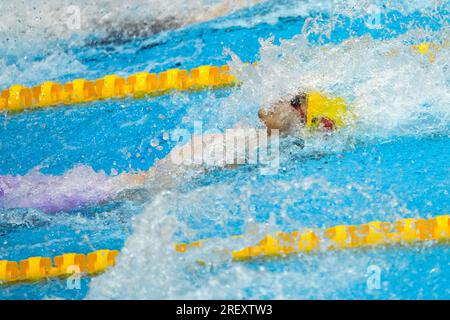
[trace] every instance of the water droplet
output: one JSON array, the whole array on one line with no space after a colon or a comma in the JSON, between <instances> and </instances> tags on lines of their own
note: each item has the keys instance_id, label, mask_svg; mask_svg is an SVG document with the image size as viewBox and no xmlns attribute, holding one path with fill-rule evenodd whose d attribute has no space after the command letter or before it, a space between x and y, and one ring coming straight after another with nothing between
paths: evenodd
<instances>
[{"instance_id":1,"label":"water droplet","mask_svg":"<svg viewBox=\"0 0 450 320\"><path fill-rule=\"evenodd\" d=\"M153 147L157 147L159 144L159 140L157 139L152 139L151 142L151 146Z\"/></svg>"}]
</instances>

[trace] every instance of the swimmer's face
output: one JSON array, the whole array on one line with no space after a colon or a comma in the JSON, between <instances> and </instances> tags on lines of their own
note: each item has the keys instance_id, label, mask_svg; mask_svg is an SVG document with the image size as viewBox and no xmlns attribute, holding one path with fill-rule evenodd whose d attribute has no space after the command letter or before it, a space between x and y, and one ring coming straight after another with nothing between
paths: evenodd
<instances>
[{"instance_id":1,"label":"swimmer's face","mask_svg":"<svg viewBox=\"0 0 450 320\"><path fill-rule=\"evenodd\" d=\"M258 111L258 115L260 119L269 130L278 129L281 134L285 135L294 133L295 129L304 124L304 119L302 119L301 112L306 115L306 103L302 100L295 100L295 98L292 100L284 101L284 100L273 104L268 108L262 108Z\"/></svg>"}]
</instances>

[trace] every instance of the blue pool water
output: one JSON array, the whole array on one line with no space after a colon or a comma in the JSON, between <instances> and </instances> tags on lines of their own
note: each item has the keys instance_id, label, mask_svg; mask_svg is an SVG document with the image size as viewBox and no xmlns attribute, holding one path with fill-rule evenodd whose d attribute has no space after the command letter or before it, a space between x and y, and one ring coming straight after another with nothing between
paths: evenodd
<instances>
[{"instance_id":1,"label":"blue pool water","mask_svg":"<svg viewBox=\"0 0 450 320\"><path fill-rule=\"evenodd\" d=\"M116 268L94 279L83 278L79 290L68 289L65 281L56 279L44 283L11 285L0 288L1 299L90 298L201 298L421 299L450 298L449 249L447 245L427 245L358 251L329 252L247 263L232 263L220 252L230 244L229 236L257 230L256 242L268 230L294 231L300 228L362 223L375 220L390 221L404 217L430 217L449 213L450 109L448 97L448 48L443 48L433 63L409 50L409 43L448 39L448 3L436 8L413 8L382 7L379 24L376 28L367 23L367 15L344 10L334 12L312 5L288 1L267 1L206 22L143 37L102 41L93 30L83 41L71 38L49 40L43 49L28 52L26 59L11 52L5 54L0 66L4 74L22 75L24 80L11 76L2 78L2 88L17 82L30 86L48 79L52 60L63 72L50 72L51 80L62 82L78 77L93 79L112 73L125 75L144 70L157 72L171 68L189 69L202 64L228 64L241 75L243 86L210 92L182 93L154 98L103 101L77 106L52 108L14 115L0 115L0 183L11 183L19 176L32 187L17 188L16 197L0 199L0 259L17 260L36 255L52 257L65 252L88 252L104 248L123 250ZM216 170L158 194L141 190L141 195L123 196L111 201L54 210L22 205L44 197L34 191L47 193L49 198L64 198L64 193L87 194L96 185L119 173L145 170L169 153L176 143L163 137L177 128L192 130L194 121L201 120L205 129L225 129L241 123L260 127L256 114L258 107L296 87L317 87L338 93L354 104L358 120L355 126L333 136L320 136L305 140L305 149L298 148L289 137L281 140L281 168L275 175L261 175L258 167L245 166L229 171ZM214 238L212 246L191 254L180 256L173 252L173 242ZM368 268L373 265L381 271L381 287L371 290L367 285ZM199 258L207 262L207 267L198 267L195 262ZM257 67L248 66L242 62L257 62Z\"/></svg>"}]
</instances>

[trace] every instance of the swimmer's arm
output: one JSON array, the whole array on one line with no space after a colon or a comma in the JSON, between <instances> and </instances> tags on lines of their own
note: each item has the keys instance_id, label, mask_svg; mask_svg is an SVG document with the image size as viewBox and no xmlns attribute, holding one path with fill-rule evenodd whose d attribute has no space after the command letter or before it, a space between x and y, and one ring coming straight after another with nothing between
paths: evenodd
<instances>
[{"instance_id":1,"label":"swimmer's arm","mask_svg":"<svg viewBox=\"0 0 450 320\"><path fill-rule=\"evenodd\" d=\"M123 173L118 176L119 182L123 189L143 187L149 179L158 179L166 183L171 179L171 173L177 175L183 174L183 169L187 169L187 166L181 165L176 165L175 157L180 157L180 153L186 152L187 145L180 147L175 147L165 158L156 160L153 166L149 170L145 171L141 171L137 173Z\"/></svg>"},{"instance_id":2,"label":"swimmer's arm","mask_svg":"<svg viewBox=\"0 0 450 320\"><path fill-rule=\"evenodd\" d=\"M123 173L119 175L120 184L125 188L129 188L140 187L144 185L147 180L153 176L154 176L155 172L155 168L153 167L148 170L149 171L144 171L136 173Z\"/></svg>"},{"instance_id":3,"label":"swimmer's arm","mask_svg":"<svg viewBox=\"0 0 450 320\"><path fill-rule=\"evenodd\" d=\"M143 186L148 180L152 178L160 180L162 184L170 185L177 177L181 177L188 171L191 177L207 172L209 167L203 163L191 163L187 164L184 160L189 159L193 156L203 160L203 151L206 150L211 145L218 142L220 147L224 142L224 135L220 134L207 134L203 136L197 136L185 145L175 147L165 158L157 160L154 165L147 171L136 173L123 173L120 175L121 183L124 188L131 188ZM217 166L225 168L233 168L237 166L233 164L229 165L223 164ZM195 148L194 144L198 144L199 143L203 143L203 148Z\"/></svg>"},{"instance_id":4,"label":"swimmer's arm","mask_svg":"<svg viewBox=\"0 0 450 320\"><path fill-rule=\"evenodd\" d=\"M197 22L201 22L213 19L217 17L222 16L231 12L236 9L245 5L246 6L252 5L261 2L261 0L229 0L222 3L216 4L209 7L206 11L195 16L191 19L191 23Z\"/></svg>"}]
</instances>

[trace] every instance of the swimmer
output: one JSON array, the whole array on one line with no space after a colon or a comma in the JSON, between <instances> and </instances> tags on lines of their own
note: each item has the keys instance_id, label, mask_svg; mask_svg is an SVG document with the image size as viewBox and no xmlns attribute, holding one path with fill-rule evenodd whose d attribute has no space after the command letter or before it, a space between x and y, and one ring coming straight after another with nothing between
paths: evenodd
<instances>
[{"instance_id":1,"label":"swimmer","mask_svg":"<svg viewBox=\"0 0 450 320\"><path fill-rule=\"evenodd\" d=\"M282 136L297 136L303 127L313 131L331 132L343 127L346 122L349 112L345 103L342 99L328 97L318 92L305 93L301 92L289 98L283 99L266 108L264 107L258 110L258 117L267 130L268 136L275 130ZM124 186L130 188L142 186L150 179L157 181L159 186L169 188L174 186L188 173L191 178L209 170L212 166L199 164L179 164L173 158L181 158L183 154L186 154L201 158L206 154L213 154L217 148L225 150L225 134L206 134L200 137L195 135L188 144L174 148L164 159L158 160L154 166L147 171L136 174L125 173L121 175ZM214 159L215 168L228 168L236 166L231 166L220 159ZM202 143L202 148L195 148L196 143ZM236 152L235 157L246 157ZM217 154L223 158L226 151ZM201 153L196 155L195 150Z\"/></svg>"},{"instance_id":2,"label":"swimmer","mask_svg":"<svg viewBox=\"0 0 450 320\"><path fill-rule=\"evenodd\" d=\"M0 176L0 209L19 208L33 208L48 212L68 211L91 204L96 204L117 199L141 199L145 201L162 190L168 190L183 184L186 179L192 179L212 169L225 169L234 168L239 164L248 162L238 162L237 159L245 159L248 154L246 148L236 150L234 164L224 161L224 152L213 153L217 150L226 150L226 134L215 133L198 136L193 136L190 142L184 145L175 147L165 158L156 161L153 167L144 172L134 173L124 173L114 176L109 176L103 172L95 172L92 168L84 166L78 166L65 173L63 177L43 174L38 171L33 171L24 176ZM345 126L349 113L344 101L338 98L331 98L317 92L310 92L297 94L274 103L268 107L261 108L258 112L259 119L267 130L265 137L269 140L271 134L277 130L280 136L299 136L303 139L308 138L302 134L318 132L330 133ZM199 162L189 163L178 161L186 155L203 159ZM207 154L217 156L212 163L202 162ZM245 136L255 140L260 139L256 136ZM196 148L200 143L203 148ZM258 145L254 140L253 145ZM252 142L248 141L249 147Z\"/></svg>"},{"instance_id":3,"label":"swimmer","mask_svg":"<svg viewBox=\"0 0 450 320\"><path fill-rule=\"evenodd\" d=\"M306 126L323 131L332 131L337 128L337 124L333 118L328 115L328 111L325 104L322 115L318 112L312 113L311 106L308 109L308 105L317 104L317 100L321 99L325 101L332 101L317 93L312 93L308 95L304 93L299 93L289 100L282 100L272 105L269 109L261 108L258 112L258 116L263 123L269 130L278 129L281 134L294 135L298 131L299 127ZM338 125L342 125L341 120Z\"/></svg>"},{"instance_id":4,"label":"swimmer","mask_svg":"<svg viewBox=\"0 0 450 320\"><path fill-rule=\"evenodd\" d=\"M161 32L175 29L198 23L206 22L211 20L231 13L237 10L249 7L262 2L262 0L223 0L207 5L201 5L193 11L183 12L185 13L177 12L173 15L170 14L170 10L168 10L160 17L156 17L150 21L137 19L136 22L132 20L122 24L118 23L114 16L106 18L102 18L99 27L105 31L105 37L92 42L91 45L97 44L120 43L125 39L140 37L147 37ZM93 21L94 25L99 22Z\"/></svg>"}]
</instances>

